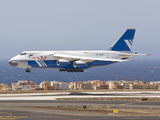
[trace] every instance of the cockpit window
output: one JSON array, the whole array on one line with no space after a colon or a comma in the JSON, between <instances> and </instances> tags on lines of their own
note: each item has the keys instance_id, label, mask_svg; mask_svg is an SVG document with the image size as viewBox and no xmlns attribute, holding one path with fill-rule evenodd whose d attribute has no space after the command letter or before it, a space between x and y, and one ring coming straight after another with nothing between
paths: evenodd
<instances>
[{"instance_id":1,"label":"cockpit window","mask_svg":"<svg viewBox=\"0 0 160 120\"><path fill-rule=\"evenodd\" d=\"M26 53L22 53L19 55L26 55Z\"/></svg>"}]
</instances>

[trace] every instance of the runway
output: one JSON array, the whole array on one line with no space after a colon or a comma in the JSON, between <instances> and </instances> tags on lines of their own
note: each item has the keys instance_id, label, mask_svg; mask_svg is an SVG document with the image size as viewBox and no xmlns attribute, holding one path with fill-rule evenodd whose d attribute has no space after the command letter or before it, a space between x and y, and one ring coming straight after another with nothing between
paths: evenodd
<instances>
[{"instance_id":1,"label":"runway","mask_svg":"<svg viewBox=\"0 0 160 120\"><path fill-rule=\"evenodd\" d=\"M92 97L97 98L107 98L116 97L120 98L125 97L123 98L128 97L126 98L132 97L139 98L143 97L152 98L150 97L160 98L160 91L147 91L143 92L67 92L51 93L38 93L22 94L0 94L0 100L56 100L60 98L94 98Z\"/></svg>"},{"instance_id":2,"label":"runway","mask_svg":"<svg viewBox=\"0 0 160 120\"><path fill-rule=\"evenodd\" d=\"M160 107L160 102L154 102L144 101L146 102L140 101L97 101L91 101L65 100L58 100L58 98L97 98L120 97L120 98L125 97L148 97L156 97L156 98L160 97L160 92L158 91L153 92L149 91L145 91L147 92L82 92L84 93L76 92L72 92L52 93L41 93L23 94L0 94L0 106L4 106L2 105L9 106L52 106L73 106L80 107L84 105L93 106L97 106L101 107L106 106L117 108L115 107L122 107L141 108L152 108L159 109Z\"/></svg>"},{"instance_id":3,"label":"runway","mask_svg":"<svg viewBox=\"0 0 160 120\"><path fill-rule=\"evenodd\" d=\"M46 93L18 94L0 94L0 119L9 119L28 120L32 119L37 120L55 120L96 120L100 119L102 120L106 119L113 120L126 120L130 119L147 120L159 120L160 116L113 116L105 114L100 114L81 112L72 111L56 110L43 109L43 108L39 109L35 108L27 108L23 106L39 106L43 107L48 106L70 106L79 108L85 105L89 108L90 107L95 107L99 109L106 107L109 108L122 108L143 109L160 109L160 102L138 101L103 101L101 100L97 101L67 100L56 100L59 98L79 98L106 97L156 97L160 97L160 92L153 92L147 91L149 92L93 92L85 92L81 93L77 92L73 92L69 93L70 92L56 93Z\"/></svg>"}]
</instances>

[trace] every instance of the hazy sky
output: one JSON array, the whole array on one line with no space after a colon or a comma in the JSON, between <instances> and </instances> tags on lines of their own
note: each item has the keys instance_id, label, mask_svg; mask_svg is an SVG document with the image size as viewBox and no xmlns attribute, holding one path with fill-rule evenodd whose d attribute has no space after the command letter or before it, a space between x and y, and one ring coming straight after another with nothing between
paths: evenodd
<instances>
[{"instance_id":1,"label":"hazy sky","mask_svg":"<svg viewBox=\"0 0 160 120\"><path fill-rule=\"evenodd\" d=\"M132 50L141 53L150 53L154 55L151 57L159 56L160 48L160 0L1 0L0 3L0 52L1 58L10 58L26 50L107 50L120 36L127 28L131 27L135 27L137 28L133 45Z\"/></svg>"}]
</instances>

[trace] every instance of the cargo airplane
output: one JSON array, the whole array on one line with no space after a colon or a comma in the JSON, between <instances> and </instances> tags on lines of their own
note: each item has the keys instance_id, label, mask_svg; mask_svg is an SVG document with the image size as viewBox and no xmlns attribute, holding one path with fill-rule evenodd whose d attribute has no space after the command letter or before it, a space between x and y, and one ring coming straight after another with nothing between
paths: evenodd
<instances>
[{"instance_id":1,"label":"cargo airplane","mask_svg":"<svg viewBox=\"0 0 160 120\"><path fill-rule=\"evenodd\" d=\"M137 52L132 52L131 49L133 42L135 32L136 28L128 28L122 35L109 49L110 50L91 51L85 50L87 51L24 51L20 54L10 59L9 61L9 65L27 69L26 70L26 72L30 72L31 67L32 68L41 68L45 69L50 68L56 68L60 70L58 71L78 72L83 72L85 68L86 69L93 67L108 65L119 62L128 61L132 61L130 60L125 60L133 56L138 55L148 55L146 54L137 54Z\"/></svg>"}]
</instances>

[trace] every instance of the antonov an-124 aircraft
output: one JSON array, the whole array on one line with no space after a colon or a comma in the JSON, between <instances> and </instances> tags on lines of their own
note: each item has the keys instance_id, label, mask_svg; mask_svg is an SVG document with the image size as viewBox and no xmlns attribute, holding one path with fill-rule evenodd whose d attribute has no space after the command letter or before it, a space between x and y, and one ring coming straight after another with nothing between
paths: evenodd
<instances>
[{"instance_id":1,"label":"antonov an-124 aircraft","mask_svg":"<svg viewBox=\"0 0 160 120\"><path fill-rule=\"evenodd\" d=\"M78 72L83 72L84 70L89 68L101 66L108 65L119 62L128 61L132 61L130 60L125 60L133 56L138 55L148 55L146 54L137 54L137 52L132 52L131 49L136 28L128 28L124 33L109 49L110 50L91 51L85 50L87 51L25 51L9 60L9 65L14 66L27 69L26 70L26 72L31 72L30 69L33 68L41 68L45 69L50 68L56 68L60 70L58 71Z\"/></svg>"}]
</instances>

